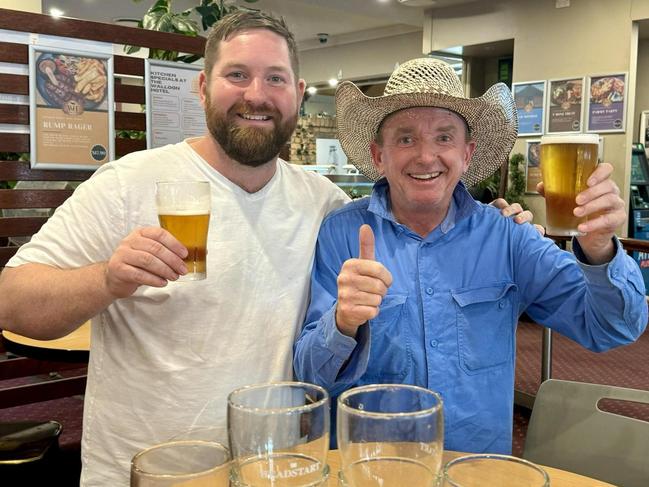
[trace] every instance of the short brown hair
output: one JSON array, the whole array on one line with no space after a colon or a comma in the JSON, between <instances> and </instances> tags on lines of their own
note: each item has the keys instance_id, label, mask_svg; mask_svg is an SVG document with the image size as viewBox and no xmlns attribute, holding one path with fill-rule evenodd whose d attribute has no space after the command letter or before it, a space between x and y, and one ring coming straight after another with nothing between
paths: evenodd
<instances>
[{"instance_id":1,"label":"short brown hair","mask_svg":"<svg viewBox=\"0 0 649 487\"><path fill-rule=\"evenodd\" d=\"M297 46L294 36L290 31L283 18L278 18L270 14L255 10L239 10L225 16L213 25L208 35L205 50L205 64L204 69L208 80L214 65L217 59L220 42L229 38L240 31L255 29L267 29L277 34L286 40L293 72L297 81L299 77L299 64Z\"/></svg>"}]
</instances>

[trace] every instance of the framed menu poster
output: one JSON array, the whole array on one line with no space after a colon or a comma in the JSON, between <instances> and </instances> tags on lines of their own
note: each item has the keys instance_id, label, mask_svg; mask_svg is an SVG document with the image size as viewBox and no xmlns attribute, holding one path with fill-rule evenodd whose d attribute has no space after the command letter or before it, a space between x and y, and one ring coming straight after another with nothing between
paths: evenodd
<instances>
[{"instance_id":1,"label":"framed menu poster","mask_svg":"<svg viewBox=\"0 0 649 487\"><path fill-rule=\"evenodd\" d=\"M519 136L534 135L542 135L544 124L546 81L531 81L533 82L515 83L512 84L512 90L516 106L519 124Z\"/></svg>"},{"instance_id":2,"label":"framed menu poster","mask_svg":"<svg viewBox=\"0 0 649 487\"><path fill-rule=\"evenodd\" d=\"M83 169L94 170L102 164L114 158L114 138L113 60L112 55L50 47L30 46L29 54L31 157L31 167L39 169Z\"/></svg>"},{"instance_id":3,"label":"framed menu poster","mask_svg":"<svg viewBox=\"0 0 649 487\"><path fill-rule=\"evenodd\" d=\"M199 90L199 75L203 66L183 63L146 59L145 64L145 74L147 121L147 147L152 148L180 142L186 138L203 135L207 132L205 117L205 113L200 103Z\"/></svg>"},{"instance_id":4,"label":"framed menu poster","mask_svg":"<svg viewBox=\"0 0 649 487\"><path fill-rule=\"evenodd\" d=\"M587 108L587 132L594 132L598 133L607 132L623 132L625 129L626 107L626 96L627 92L626 73L616 73L589 77L587 85L589 89L589 98Z\"/></svg>"},{"instance_id":5,"label":"framed menu poster","mask_svg":"<svg viewBox=\"0 0 649 487\"><path fill-rule=\"evenodd\" d=\"M582 114L584 78L570 78L568 79L557 79L548 81L547 107L546 122L546 133L568 133L581 132L582 128Z\"/></svg>"}]
</instances>

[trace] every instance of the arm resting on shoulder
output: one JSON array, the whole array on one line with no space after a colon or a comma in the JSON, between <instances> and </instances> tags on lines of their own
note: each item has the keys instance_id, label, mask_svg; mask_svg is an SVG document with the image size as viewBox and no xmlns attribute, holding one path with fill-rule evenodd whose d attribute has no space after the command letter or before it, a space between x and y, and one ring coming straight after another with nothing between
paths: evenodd
<instances>
[{"instance_id":1,"label":"arm resting on shoulder","mask_svg":"<svg viewBox=\"0 0 649 487\"><path fill-rule=\"evenodd\" d=\"M64 270L42 264L32 264L5 268L0 277L0 328L36 339L54 339L68 334L112 303L115 298L108 290L105 277L106 263L94 264L76 269Z\"/></svg>"}]
</instances>

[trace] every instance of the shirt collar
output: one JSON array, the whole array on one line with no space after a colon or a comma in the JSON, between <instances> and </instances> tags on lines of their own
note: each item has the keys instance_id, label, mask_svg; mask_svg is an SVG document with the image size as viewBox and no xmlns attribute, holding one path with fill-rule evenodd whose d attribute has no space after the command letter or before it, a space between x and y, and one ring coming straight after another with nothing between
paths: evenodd
<instances>
[{"instance_id":1,"label":"shirt collar","mask_svg":"<svg viewBox=\"0 0 649 487\"><path fill-rule=\"evenodd\" d=\"M479 204L472 197L461 180L454 189L453 196L446 216L439 226L440 231L445 234L452 230L457 222L473 213L479 208ZM385 178L382 178L375 183L373 189L368 207L368 211L379 217L399 225L394 216L391 210L388 196L389 186Z\"/></svg>"}]
</instances>

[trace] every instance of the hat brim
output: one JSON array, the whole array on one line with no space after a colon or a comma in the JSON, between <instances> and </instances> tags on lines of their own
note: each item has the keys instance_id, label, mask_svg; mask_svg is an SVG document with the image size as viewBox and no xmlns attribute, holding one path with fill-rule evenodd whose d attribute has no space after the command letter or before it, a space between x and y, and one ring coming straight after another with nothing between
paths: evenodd
<instances>
[{"instance_id":1,"label":"hat brim","mask_svg":"<svg viewBox=\"0 0 649 487\"><path fill-rule=\"evenodd\" d=\"M400 93L377 97L367 97L352 83L347 81L340 84L336 92L336 112L339 138L341 145L349 160L361 173L374 182L381 177L372 161L369 144L374 140L381 122L390 114L404 109L416 107L435 107L448 109L462 116L468 125L472 139L476 142L476 148L467 171L461 179L467 186L471 187L489 177L507 160L516 140L518 131L518 122L513 97L508 87L502 83L495 84L479 98L461 98L448 95L422 92L418 93Z\"/></svg>"}]
</instances>

